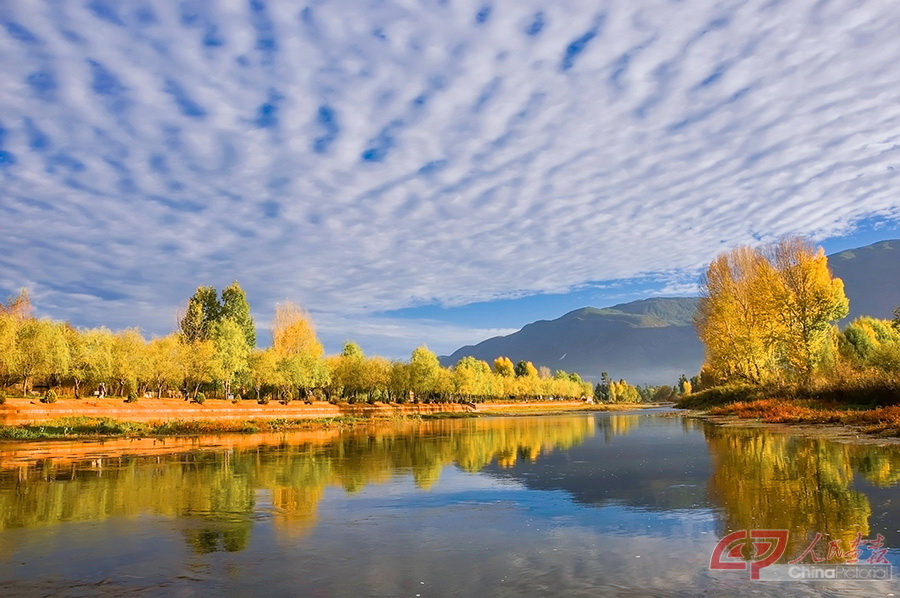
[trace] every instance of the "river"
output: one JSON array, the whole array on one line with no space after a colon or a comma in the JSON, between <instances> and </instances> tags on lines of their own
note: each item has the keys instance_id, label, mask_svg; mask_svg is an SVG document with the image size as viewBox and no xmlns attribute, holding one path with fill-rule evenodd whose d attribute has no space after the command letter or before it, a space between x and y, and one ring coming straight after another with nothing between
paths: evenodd
<instances>
[{"instance_id":1,"label":"river","mask_svg":"<svg viewBox=\"0 0 900 598\"><path fill-rule=\"evenodd\" d=\"M710 557L721 537L744 530L787 530L781 566L815 546L799 564L812 564L813 554L826 557L829 542L849 555L856 538L859 560L886 559L900 575L900 445L847 444L756 428L721 427L663 410L635 412L394 422L350 429L247 436L0 444L0 596L511 596L671 596L900 595L898 581L760 581L750 579L751 552L731 560L736 570L710 570Z\"/></svg>"}]
</instances>

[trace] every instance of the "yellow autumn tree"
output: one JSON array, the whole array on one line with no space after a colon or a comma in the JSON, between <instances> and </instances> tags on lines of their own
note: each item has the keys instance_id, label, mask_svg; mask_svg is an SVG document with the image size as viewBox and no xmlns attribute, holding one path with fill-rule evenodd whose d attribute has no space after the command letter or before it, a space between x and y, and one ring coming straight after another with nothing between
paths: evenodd
<instances>
[{"instance_id":1,"label":"yellow autumn tree","mask_svg":"<svg viewBox=\"0 0 900 598\"><path fill-rule=\"evenodd\" d=\"M823 251L798 238L791 237L765 248L740 247L719 255L710 265L701 283L701 297L695 319L698 334L705 347L704 372L716 382L739 381L758 384L786 378L807 381L833 348L832 323L847 314L848 304L841 280L832 277Z\"/></svg>"},{"instance_id":2,"label":"yellow autumn tree","mask_svg":"<svg viewBox=\"0 0 900 598\"><path fill-rule=\"evenodd\" d=\"M316 335L315 328L309 315L294 303L286 302L276 306L275 316L273 324L273 349L281 356L304 354L317 359L323 355L324 350Z\"/></svg>"},{"instance_id":3,"label":"yellow autumn tree","mask_svg":"<svg viewBox=\"0 0 900 598\"><path fill-rule=\"evenodd\" d=\"M497 375L511 378L515 376L515 367L510 358L503 356L499 356L493 361L494 371Z\"/></svg>"},{"instance_id":4,"label":"yellow autumn tree","mask_svg":"<svg viewBox=\"0 0 900 598\"><path fill-rule=\"evenodd\" d=\"M318 339L311 319L308 314L293 303L288 302L277 305L273 325L273 350L279 359L278 366L279 377L282 383L282 396L285 401L291 400L294 389L299 389L304 393L315 387L323 386L328 380L329 373L322 359L324 349Z\"/></svg>"},{"instance_id":5,"label":"yellow autumn tree","mask_svg":"<svg viewBox=\"0 0 900 598\"><path fill-rule=\"evenodd\" d=\"M842 280L831 275L823 249L814 247L800 238L793 237L784 240L774 246L770 259L778 273L777 283L774 287L774 312L779 325L780 337L777 345L781 352L780 358L792 373L807 381L829 353L834 354L835 337L832 333L832 323L846 316L849 310L849 302L845 294Z\"/></svg>"},{"instance_id":6,"label":"yellow autumn tree","mask_svg":"<svg viewBox=\"0 0 900 598\"><path fill-rule=\"evenodd\" d=\"M738 247L732 251L719 255L710 265L701 282L701 296L695 318L698 335L705 346L706 367L718 381L735 380L761 384L772 373L775 358L773 338L780 333L774 329L774 305L771 299L771 288L775 277L771 265L758 250L750 247Z\"/></svg>"}]
</instances>

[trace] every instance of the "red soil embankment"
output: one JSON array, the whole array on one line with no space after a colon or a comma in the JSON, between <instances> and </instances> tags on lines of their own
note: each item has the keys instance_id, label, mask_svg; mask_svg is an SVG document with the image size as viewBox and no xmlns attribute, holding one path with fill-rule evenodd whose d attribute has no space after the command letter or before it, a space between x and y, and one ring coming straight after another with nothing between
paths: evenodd
<instances>
[{"instance_id":1,"label":"red soil embankment","mask_svg":"<svg viewBox=\"0 0 900 598\"><path fill-rule=\"evenodd\" d=\"M262 445L276 446L285 443L319 446L332 442L346 431L339 428L293 431L275 433L237 434L232 433L189 436L122 438L123 437L54 440L0 441L0 470L24 467L43 459L51 459L57 464L81 461L88 459L105 459L133 455L161 455L186 452L191 450L248 449Z\"/></svg>"},{"instance_id":2,"label":"red soil embankment","mask_svg":"<svg viewBox=\"0 0 900 598\"><path fill-rule=\"evenodd\" d=\"M66 417L110 418L121 421L156 423L168 421L239 421L285 419L314 419L350 416L359 417L389 417L395 415L410 415L443 412L469 412L474 410L472 406L464 404L334 404L326 402L314 402L310 405L299 400L286 405L274 402L266 405L261 405L254 401L243 401L237 404L222 400L208 400L202 405L178 399L143 399L134 403L126 403L121 399L105 399L61 399L55 403L47 404L41 403L36 399L8 399L4 405L0 405L0 425L14 425L43 423Z\"/></svg>"}]
</instances>

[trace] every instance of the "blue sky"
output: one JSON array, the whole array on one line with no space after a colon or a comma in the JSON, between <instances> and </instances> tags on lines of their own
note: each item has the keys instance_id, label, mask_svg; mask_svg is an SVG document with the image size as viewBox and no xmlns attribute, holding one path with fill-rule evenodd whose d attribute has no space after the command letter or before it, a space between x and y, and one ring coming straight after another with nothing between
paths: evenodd
<instances>
[{"instance_id":1,"label":"blue sky","mask_svg":"<svg viewBox=\"0 0 900 598\"><path fill-rule=\"evenodd\" d=\"M140 327L149 335L173 331L177 313L198 285L224 286L237 279L247 292L259 326L266 327L277 302L292 300L311 312L329 352L353 338L368 352L401 358L422 342L441 353L586 305L602 306L644 297L692 293L702 266L723 249L799 232L834 251L900 236L900 43L900 3L848 0L530 2L400 1L266 1L8 0L0 5L0 294L29 287L40 314L83 326Z\"/></svg>"}]
</instances>

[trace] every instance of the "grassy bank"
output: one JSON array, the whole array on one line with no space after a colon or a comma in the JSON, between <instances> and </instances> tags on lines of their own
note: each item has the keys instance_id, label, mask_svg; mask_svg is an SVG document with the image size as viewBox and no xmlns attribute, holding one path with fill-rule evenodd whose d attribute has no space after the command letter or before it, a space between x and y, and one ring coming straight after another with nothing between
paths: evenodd
<instances>
[{"instance_id":1,"label":"grassy bank","mask_svg":"<svg viewBox=\"0 0 900 598\"><path fill-rule=\"evenodd\" d=\"M708 409L707 414L711 416L734 416L743 419L779 424L811 424L852 426L867 434L881 436L900 437L900 405L872 408L851 407L816 401L763 399L752 401L742 401Z\"/></svg>"},{"instance_id":2,"label":"grassy bank","mask_svg":"<svg viewBox=\"0 0 900 598\"><path fill-rule=\"evenodd\" d=\"M345 417L331 418L250 420L246 422L190 420L177 420L155 423L121 421L111 418L76 417L61 418L47 423L7 426L0 426L0 440L32 440L122 437L171 436L229 433L252 434L256 433L316 429L325 429L348 426L369 422L373 418Z\"/></svg>"},{"instance_id":3,"label":"grassy bank","mask_svg":"<svg viewBox=\"0 0 900 598\"><path fill-rule=\"evenodd\" d=\"M746 385L731 385L707 389L682 398L676 406L680 408L702 410L710 416L730 416L767 423L789 424L836 425L852 426L864 433L881 436L900 436L900 383L896 380L883 378L852 377L838 382L830 381L817 384L774 387Z\"/></svg>"}]
</instances>

